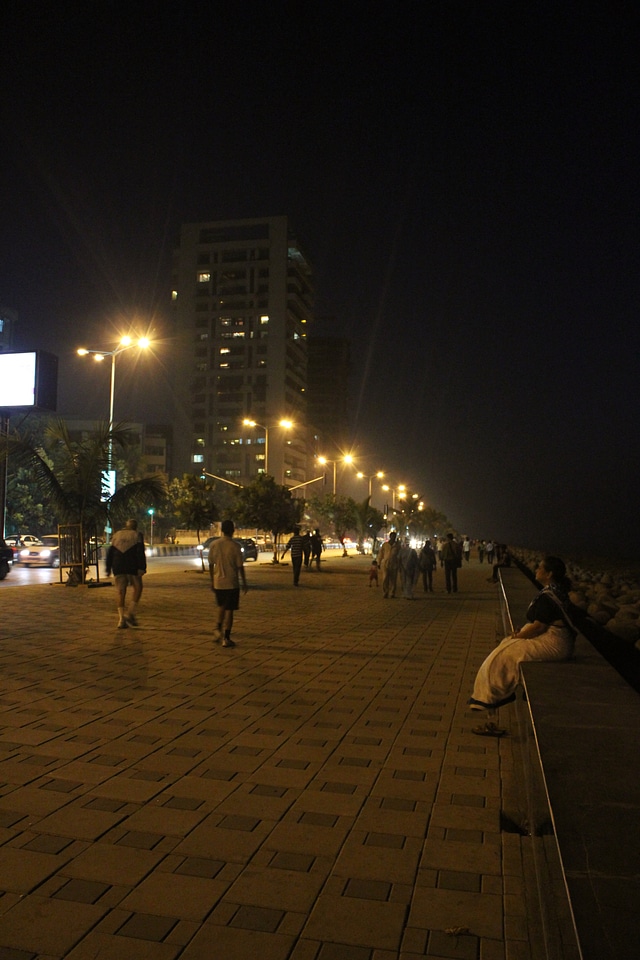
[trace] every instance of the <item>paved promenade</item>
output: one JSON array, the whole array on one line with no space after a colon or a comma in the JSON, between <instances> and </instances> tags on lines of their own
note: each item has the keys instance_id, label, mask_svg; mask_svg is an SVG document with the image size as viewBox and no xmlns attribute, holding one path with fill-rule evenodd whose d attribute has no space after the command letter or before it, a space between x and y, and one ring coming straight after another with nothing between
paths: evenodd
<instances>
[{"instance_id":1,"label":"paved promenade","mask_svg":"<svg viewBox=\"0 0 640 960\"><path fill-rule=\"evenodd\" d=\"M207 579L188 558L174 558L169 574L150 563L137 629L117 631L113 590L55 585L11 586L11 573L0 587L0 960L250 960L416 960L423 957L475 960L538 960L542 952L528 839L501 829L501 808L513 790L514 715L505 710L500 719L512 734L500 742L470 733L478 718L465 707L475 671L501 631L496 587L486 582L490 568L473 561L460 572L460 593L448 596L439 570L434 594L384 601L380 589L368 588L366 559L330 555L322 572L303 572L299 589L292 588L290 565L246 564L250 589L235 620L235 650L211 643L213 603Z\"/></svg>"}]
</instances>

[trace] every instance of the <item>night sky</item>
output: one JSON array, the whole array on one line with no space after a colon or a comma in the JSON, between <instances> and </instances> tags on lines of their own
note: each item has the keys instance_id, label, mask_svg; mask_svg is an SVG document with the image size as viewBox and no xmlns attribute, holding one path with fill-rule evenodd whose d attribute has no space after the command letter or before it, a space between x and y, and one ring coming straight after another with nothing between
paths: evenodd
<instances>
[{"instance_id":1,"label":"night sky","mask_svg":"<svg viewBox=\"0 0 640 960\"><path fill-rule=\"evenodd\" d=\"M66 6L13 4L0 15L4 40L0 300L20 313L20 349L48 349L60 356L59 413L107 418L109 381L73 354L78 345L109 348L131 319L157 338L156 357L119 360L116 418L162 420L171 408L169 296L171 251L181 222L287 214L316 271L318 335L342 335L353 340L353 448L365 473L382 469L446 514L461 533L544 549L637 557L640 540L638 414L639 313L638 248L638 34L632 4L423 2L398 5L258 3L98 3Z\"/></svg>"}]
</instances>

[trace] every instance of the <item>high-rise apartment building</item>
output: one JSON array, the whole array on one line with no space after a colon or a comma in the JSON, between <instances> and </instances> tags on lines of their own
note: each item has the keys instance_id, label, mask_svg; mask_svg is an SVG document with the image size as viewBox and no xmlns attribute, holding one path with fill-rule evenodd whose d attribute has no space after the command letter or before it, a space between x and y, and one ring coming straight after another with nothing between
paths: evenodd
<instances>
[{"instance_id":1,"label":"high-rise apartment building","mask_svg":"<svg viewBox=\"0 0 640 960\"><path fill-rule=\"evenodd\" d=\"M308 420L312 428L317 451L326 456L343 456L349 447L349 381L351 370L350 341L345 338L331 337L310 337L308 344Z\"/></svg>"},{"instance_id":2,"label":"high-rise apartment building","mask_svg":"<svg viewBox=\"0 0 640 960\"><path fill-rule=\"evenodd\" d=\"M174 466L179 474L205 472L232 482L245 483L266 471L280 483L294 485L307 480L307 335L312 317L312 271L292 232L286 216L183 224L174 263L176 397ZM284 420L292 424L289 428L279 425ZM244 420L254 421L255 426L244 425Z\"/></svg>"}]
</instances>

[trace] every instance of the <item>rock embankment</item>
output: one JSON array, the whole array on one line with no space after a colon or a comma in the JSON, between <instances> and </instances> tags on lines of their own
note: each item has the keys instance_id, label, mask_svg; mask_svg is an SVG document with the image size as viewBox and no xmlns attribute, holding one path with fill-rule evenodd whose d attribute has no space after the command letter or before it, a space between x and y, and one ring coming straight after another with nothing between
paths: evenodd
<instances>
[{"instance_id":1,"label":"rock embankment","mask_svg":"<svg viewBox=\"0 0 640 960\"><path fill-rule=\"evenodd\" d=\"M589 617L617 637L640 650L640 581L637 573L629 569L615 569L610 563L607 569L597 571L564 557L568 575L572 582L571 601ZM533 575L542 556L539 552L512 548L512 553Z\"/></svg>"}]
</instances>

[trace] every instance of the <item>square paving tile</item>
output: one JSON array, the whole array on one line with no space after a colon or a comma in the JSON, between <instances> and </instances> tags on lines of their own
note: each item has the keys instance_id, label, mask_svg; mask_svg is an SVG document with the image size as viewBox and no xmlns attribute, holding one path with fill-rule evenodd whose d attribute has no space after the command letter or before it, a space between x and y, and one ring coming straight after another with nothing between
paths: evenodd
<instances>
[{"instance_id":1,"label":"square paving tile","mask_svg":"<svg viewBox=\"0 0 640 960\"><path fill-rule=\"evenodd\" d=\"M99 906L75 902L31 896L14 905L11 910L0 916L0 943L9 947L16 947L39 954L50 956L65 956L79 939L92 929L106 913L106 909Z\"/></svg>"},{"instance_id":2,"label":"square paving tile","mask_svg":"<svg viewBox=\"0 0 640 960\"><path fill-rule=\"evenodd\" d=\"M133 914L117 932L118 936L134 938L138 940L146 940L156 942L160 942L165 939L178 922L177 918L140 914Z\"/></svg>"},{"instance_id":3,"label":"square paving tile","mask_svg":"<svg viewBox=\"0 0 640 960\"><path fill-rule=\"evenodd\" d=\"M205 918L226 891L228 884L220 880L191 875L156 871L140 882L120 904L122 909L138 913L146 913L198 921Z\"/></svg>"},{"instance_id":4,"label":"square paving tile","mask_svg":"<svg viewBox=\"0 0 640 960\"><path fill-rule=\"evenodd\" d=\"M352 945L398 952L406 916L406 908L403 904L321 895L316 904L303 931L304 937L324 941L332 941Z\"/></svg>"}]
</instances>

